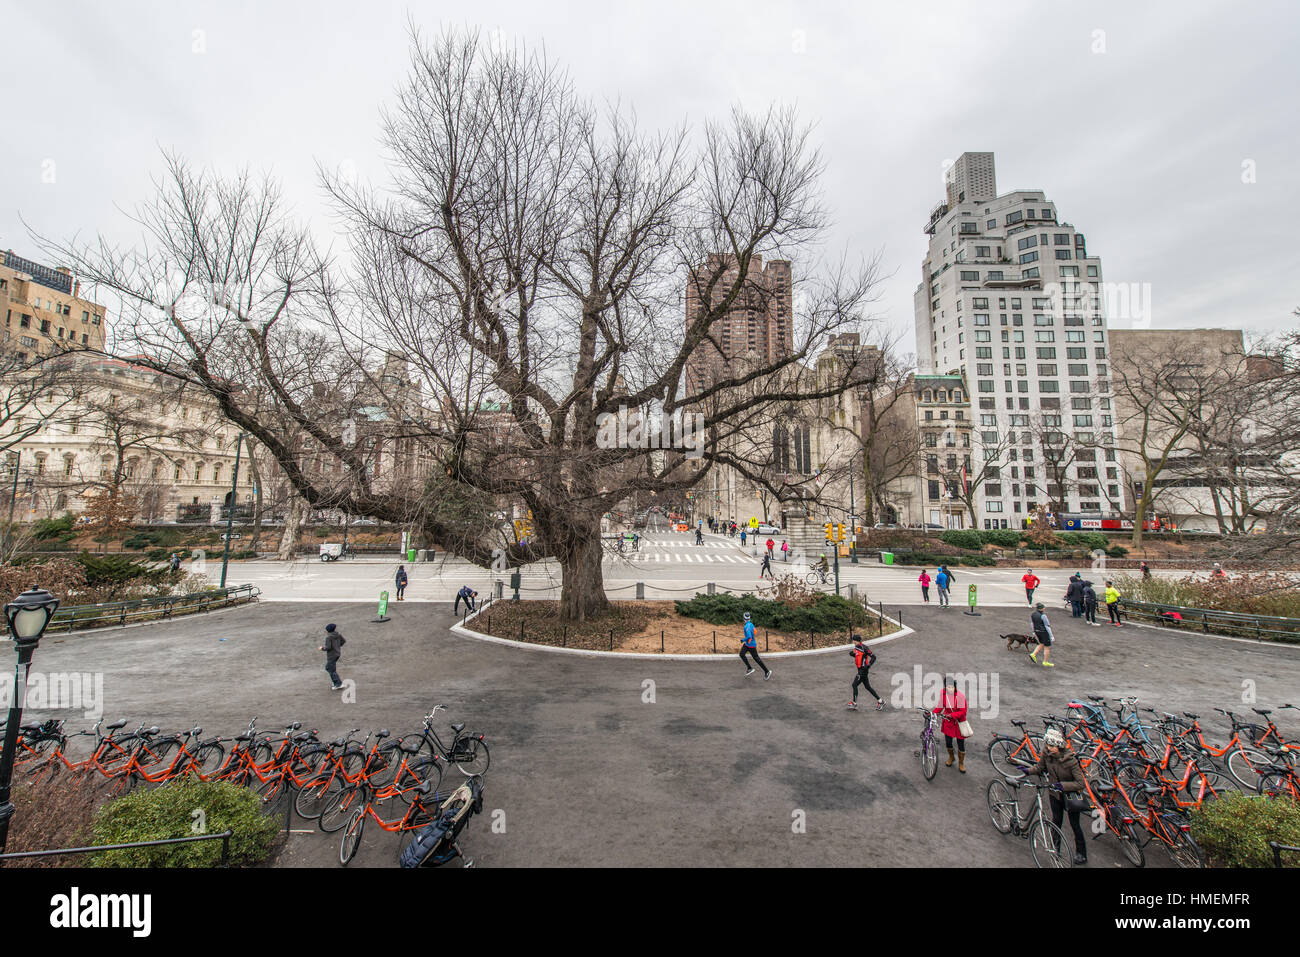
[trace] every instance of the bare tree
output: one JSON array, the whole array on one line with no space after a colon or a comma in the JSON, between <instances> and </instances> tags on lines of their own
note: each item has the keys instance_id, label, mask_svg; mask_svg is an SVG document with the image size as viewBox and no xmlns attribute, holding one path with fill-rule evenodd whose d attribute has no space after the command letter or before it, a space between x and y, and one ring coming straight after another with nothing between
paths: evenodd
<instances>
[{"instance_id":1,"label":"bare tree","mask_svg":"<svg viewBox=\"0 0 1300 957\"><path fill-rule=\"evenodd\" d=\"M824 383L801 366L834 333L855 328L876 281L875 266L817 268L813 258L828 218L820 206L821 160L790 108L708 124L696 150L684 130L646 135L617 107L601 113L580 99L565 76L535 52L490 49L475 37L448 34L431 41L412 38L412 70L383 121L383 141L393 160L390 191L382 193L333 180L328 183L350 224L359 270L354 282L343 286L302 229L289 222L274 184L199 175L174 156L156 197L137 211L146 240L125 255L105 239L92 248L47 243L83 276L109 286L134 307L120 327L123 347L146 353L214 396L227 417L258 440L309 504L410 523L480 564L555 556L563 567L562 614L580 621L606 607L600 560L600 516L635 492L678 495L720 463L759 483L760 442L728 443L738 431L769 428L777 407L859 386L852 374ZM693 386L686 385L686 364L746 288L756 255L798 257L800 281L789 349ZM336 408L322 416L312 387L361 379L356 391L382 395L394 430L426 447L439 466L418 489L379 487L368 472L365 451L346 442ZM661 417L703 414L699 459L601 442L601 426L622 407L651 409ZM401 353L434 409L414 409L377 375L382 355ZM512 500L532 511L534 534L526 546L502 541L495 513ZM688 280L705 292L699 312L684 319L676 305ZM288 351L294 335L319 338L308 357ZM242 403L250 389L274 404L274 411ZM504 413L488 421L481 412L488 399ZM290 445L290 427L305 436L301 449ZM310 470L307 459L343 467Z\"/></svg>"},{"instance_id":2,"label":"bare tree","mask_svg":"<svg viewBox=\"0 0 1300 957\"><path fill-rule=\"evenodd\" d=\"M1009 477L1003 473L1009 462L1008 452L1016 443L1016 432L1005 419L1000 418L998 428L982 430L978 448L978 461L973 460L969 449L926 450L926 475L939 475L947 493L962 504L968 513L971 528L978 528L977 505L981 491L991 484L999 485Z\"/></svg>"}]
</instances>

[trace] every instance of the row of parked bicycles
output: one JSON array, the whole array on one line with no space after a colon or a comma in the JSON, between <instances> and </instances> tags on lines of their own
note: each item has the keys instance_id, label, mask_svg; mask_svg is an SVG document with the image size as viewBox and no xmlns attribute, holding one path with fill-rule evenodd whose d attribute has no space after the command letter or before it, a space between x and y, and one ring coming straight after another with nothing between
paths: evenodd
<instances>
[{"instance_id":1,"label":"row of parked bicycles","mask_svg":"<svg viewBox=\"0 0 1300 957\"><path fill-rule=\"evenodd\" d=\"M1034 859L1039 867L1069 867L1071 862L1061 830L1044 814L1044 784L1031 782L1025 772L1044 754L1044 735L1049 728L1059 729L1083 770L1096 834L1108 832L1116 837L1123 854L1135 866L1144 866L1146 849L1154 842L1164 847L1178 867L1204 867L1203 854L1190 832L1190 811L1233 790L1280 800L1300 801L1300 744L1288 742L1272 719L1273 709L1252 708L1254 719L1220 708L1213 709L1231 723L1232 732L1223 744L1208 740L1196 712L1173 713L1140 706L1137 697L1109 699L1094 694L1068 702L1067 715L1041 714L1042 731L1030 730L1027 720L1013 721L1015 734L994 734L986 753L997 775L987 786L989 814L997 831L1029 838ZM1033 802L1020 800L1027 788L1035 790ZM1276 710L1298 710L1287 703Z\"/></svg>"},{"instance_id":2,"label":"row of parked bicycles","mask_svg":"<svg viewBox=\"0 0 1300 957\"><path fill-rule=\"evenodd\" d=\"M355 857L368 820L386 832L401 834L397 857L403 866L429 866L464 857L456 839L470 818L482 810L483 780L490 763L490 751L482 733L466 731L464 724L451 724L451 737L446 743L433 726L436 713L447 709L439 704L426 714L420 730L395 736L386 728L361 736L359 727L334 740L322 740L317 732L294 722L276 733L258 730L255 717L244 732L228 738L204 736L201 726L177 733L142 724L130 732L124 719L105 725L103 718L90 729L68 734L61 719L21 727L15 766L36 781L54 775L99 776L115 795L145 784L159 784L188 777L204 781L225 781L256 790L268 814L295 812L325 833L343 832L339 856L344 866ZM441 788L445 770L454 767L463 778L445 792ZM91 738L88 754L74 742L81 737Z\"/></svg>"}]
</instances>

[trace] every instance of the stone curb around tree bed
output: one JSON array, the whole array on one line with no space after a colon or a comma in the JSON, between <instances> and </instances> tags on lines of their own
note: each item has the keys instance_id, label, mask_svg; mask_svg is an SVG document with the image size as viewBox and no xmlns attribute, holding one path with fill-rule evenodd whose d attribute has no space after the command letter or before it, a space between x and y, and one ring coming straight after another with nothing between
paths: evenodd
<instances>
[{"instance_id":1,"label":"stone curb around tree bed","mask_svg":"<svg viewBox=\"0 0 1300 957\"><path fill-rule=\"evenodd\" d=\"M712 653L690 654L605 651L559 647L504 638L475 631L460 623L450 625L449 631L462 637L509 646L591 657L625 659L695 661L709 660L734 662L737 653ZM764 658L805 656L844 651L853 647L850 643L822 648L780 652L763 652ZM867 640L868 644L878 644L915 633L913 629L888 616L881 616L899 629L888 635ZM465 624L470 622L485 610L486 606L482 606L464 619Z\"/></svg>"}]
</instances>

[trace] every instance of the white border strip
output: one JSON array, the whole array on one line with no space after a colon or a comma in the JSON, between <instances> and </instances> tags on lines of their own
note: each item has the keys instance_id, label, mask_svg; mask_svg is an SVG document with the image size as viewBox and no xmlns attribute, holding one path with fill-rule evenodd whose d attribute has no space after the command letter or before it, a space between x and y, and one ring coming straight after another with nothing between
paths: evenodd
<instances>
[{"instance_id":1,"label":"white border strip","mask_svg":"<svg viewBox=\"0 0 1300 957\"><path fill-rule=\"evenodd\" d=\"M520 648L582 656L626 660L721 661L733 663L739 649L732 653L686 654L604 651L559 647L503 638L475 631L457 622L448 629L461 637ZM853 648L852 643L822 648L781 652L763 652L764 657L779 658L814 655L843 651ZM884 615L884 620L897 626L899 630L885 636L867 640L867 645L875 645L915 633L914 629L901 625L898 621ZM483 612L488 606L484 606L463 620L468 622Z\"/></svg>"}]
</instances>

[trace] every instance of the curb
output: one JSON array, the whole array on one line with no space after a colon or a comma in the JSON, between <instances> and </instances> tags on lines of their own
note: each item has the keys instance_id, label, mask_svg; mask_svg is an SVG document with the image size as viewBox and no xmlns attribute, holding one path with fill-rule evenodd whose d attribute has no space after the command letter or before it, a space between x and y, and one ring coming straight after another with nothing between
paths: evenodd
<instances>
[{"instance_id":1,"label":"curb","mask_svg":"<svg viewBox=\"0 0 1300 957\"><path fill-rule=\"evenodd\" d=\"M475 631L462 624L454 624L448 629L453 633L465 638L519 648L526 648L539 651L622 660L665 660L695 662L702 661L725 661L734 664L735 654L686 654L604 651L558 647L538 644L503 638ZM823 648L781 652L764 652L764 658L789 658L845 651L852 648L852 644L843 644ZM894 619L884 615L884 619L898 626L900 630L889 635L866 641L870 645L879 644L915 633L914 629L901 625ZM463 620L467 623L483 612L481 608Z\"/></svg>"}]
</instances>

